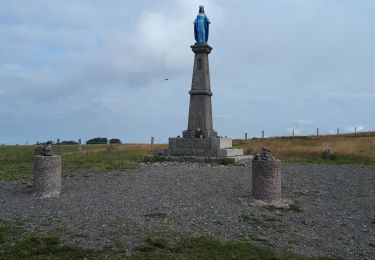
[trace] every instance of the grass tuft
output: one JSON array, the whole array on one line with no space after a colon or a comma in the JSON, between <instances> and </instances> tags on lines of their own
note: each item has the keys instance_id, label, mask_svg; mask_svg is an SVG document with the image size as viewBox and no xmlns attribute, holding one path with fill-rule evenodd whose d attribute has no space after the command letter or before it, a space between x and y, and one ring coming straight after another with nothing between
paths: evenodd
<instances>
[{"instance_id":1,"label":"grass tuft","mask_svg":"<svg viewBox=\"0 0 375 260\"><path fill-rule=\"evenodd\" d=\"M226 165L224 166L228 165L232 165L233 164L233 160L232 160L228 158L224 158L220 160L220 164L222 165Z\"/></svg>"},{"instance_id":2,"label":"grass tuft","mask_svg":"<svg viewBox=\"0 0 375 260\"><path fill-rule=\"evenodd\" d=\"M298 204L296 203L291 203L290 205L289 203L288 210L289 211L301 212L302 210Z\"/></svg>"},{"instance_id":3,"label":"grass tuft","mask_svg":"<svg viewBox=\"0 0 375 260\"><path fill-rule=\"evenodd\" d=\"M163 238L157 236L155 237L150 237L145 241L147 242L149 246L157 248L159 248L163 249L168 247L168 242Z\"/></svg>"}]
</instances>

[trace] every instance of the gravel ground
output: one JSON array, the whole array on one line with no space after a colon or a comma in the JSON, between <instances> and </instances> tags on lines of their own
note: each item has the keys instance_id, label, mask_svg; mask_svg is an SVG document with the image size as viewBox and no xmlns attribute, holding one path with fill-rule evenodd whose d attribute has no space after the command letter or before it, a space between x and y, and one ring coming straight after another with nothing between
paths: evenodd
<instances>
[{"instance_id":1,"label":"gravel ground","mask_svg":"<svg viewBox=\"0 0 375 260\"><path fill-rule=\"evenodd\" d=\"M249 164L237 166L227 166L187 163L156 163L154 164L141 164L138 168L119 173L97 174L85 176L79 175L64 176L62 194L59 198L40 199L32 195L30 186L20 182L0 182L0 218L22 226L27 229L45 233L53 232L74 243L87 247L100 247L112 244L122 244L130 251L143 243L148 236L158 235L173 240L190 235L212 235L221 239L249 239L256 243L268 245L315 257L328 255L341 256L347 259L369 258L375 260L375 249L370 245L375 242L375 166L343 165L294 164L283 164L282 189L283 197L295 203L294 211L261 206L254 202L251 197L251 168Z\"/></svg>"}]
</instances>

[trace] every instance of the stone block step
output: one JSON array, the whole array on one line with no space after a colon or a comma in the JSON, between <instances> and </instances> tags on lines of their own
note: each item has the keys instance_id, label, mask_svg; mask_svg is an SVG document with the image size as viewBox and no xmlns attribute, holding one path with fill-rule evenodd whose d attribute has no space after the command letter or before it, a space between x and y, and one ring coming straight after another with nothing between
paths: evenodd
<instances>
[{"instance_id":1,"label":"stone block step","mask_svg":"<svg viewBox=\"0 0 375 260\"><path fill-rule=\"evenodd\" d=\"M243 149L220 149L218 152L218 157L225 157L242 156L243 154Z\"/></svg>"}]
</instances>

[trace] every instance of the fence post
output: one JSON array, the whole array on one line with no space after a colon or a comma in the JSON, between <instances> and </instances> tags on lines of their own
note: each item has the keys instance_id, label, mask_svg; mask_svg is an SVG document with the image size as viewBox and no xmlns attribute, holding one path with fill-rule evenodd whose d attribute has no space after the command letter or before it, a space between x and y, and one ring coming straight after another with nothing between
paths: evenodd
<instances>
[{"instance_id":1,"label":"fence post","mask_svg":"<svg viewBox=\"0 0 375 260\"><path fill-rule=\"evenodd\" d=\"M57 142L57 154L61 155L59 154L61 154L60 149L60 140L58 137Z\"/></svg>"},{"instance_id":2,"label":"fence post","mask_svg":"<svg viewBox=\"0 0 375 260\"><path fill-rule=\"evenodd\" d=\"M246 132L245 134L245 140L249 139L248 138L248 134Z\"/></svg>"},{"instance_id":3,"label":"fence post","mask_svg":"<svg viewBox=\"0 0 375 260\"><path fill-rule=\"evenodd\" d=\"M265 135L264 134L264 130L262 130L262 136L263 140Z\"/></svg>"},{"instance_id":4,"label":"fence post","mask_svg":"<svg viewBox=\"0 0 375 260\"><path fill-rule=\"evenodd\" d=\"M154 137L151 137L151 151L153 149L154 141Z\"/></svg>"},{"instance_id":5,"label":"fence post","mask_svg":"<svg viewBox=\"0 0 375 260\"><path fill-rule=\"evenodd\" d=\"M317 128L316 131L316 135L319 136L319 128Z\"/></svg>"},{"instance_id":6,"label":"fence post","mask_svg":"<svg viewBox=\"0 0 375 260\"><path fill-rule=\"evenodd\" d=\"M294 127L292 130L292 136L294 137L295 136Z\"/></svg>"},{"instance_id":7,"label":"fence post","mask_svg":"<svg viewBox=\"0 0 375 260\"><path fill-rule=\"evenodd\" d=\"M78 139L78 150L81 151L82 151L82 146L81 139Z\"/></svg>"},{"instance_id":8,"label":"fence post","mask_svg":"<svg viewBox=\"0 0 375 260\"><path fill-rule=\"evenodd\" d=\"M355 127L355 136L357 133L357 127Z\"/></svg>"},{"instance_id":9,"label":"fence post","mask_svg":"<svg viewBox=\"0 0 375 260\"><path fill-rule=\"evenodd\" d=\"M337 135L339 135L339 128L337 128Z\"/></svg>"}]
</instances>

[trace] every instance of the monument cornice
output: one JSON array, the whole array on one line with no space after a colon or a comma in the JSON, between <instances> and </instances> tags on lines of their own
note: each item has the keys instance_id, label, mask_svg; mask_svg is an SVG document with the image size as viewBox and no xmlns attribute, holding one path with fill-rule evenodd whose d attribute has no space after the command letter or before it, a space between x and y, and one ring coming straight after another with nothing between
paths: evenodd
<instances>
[{"instance_id":1,"label":"monument cornice","mask_svg":"<svg viewBox=\"0 0 375 260\"><path fill-rule=\"evenodd\" d=\"M209 44L205 43L197 43L191 46L191 47L194 53L204 53L208 54L211 53L212 49L213 49Z\"/></svg>"},{"instance_id":2,"label":"monument cornice","mask_svg":"<svg viewBox=\"0 0 375 260\"><path fill-rule=\"evenodd\" d=\"M190 90L189 93L191 95L204 95L211 96L214 94L210 91L204 90Z\"/></svg>"}]
</instances>

